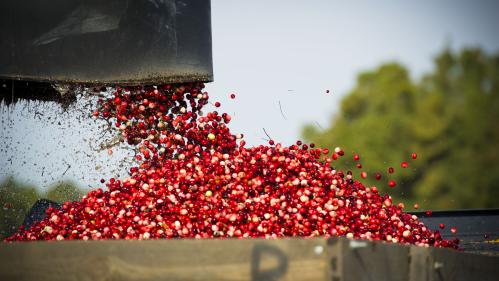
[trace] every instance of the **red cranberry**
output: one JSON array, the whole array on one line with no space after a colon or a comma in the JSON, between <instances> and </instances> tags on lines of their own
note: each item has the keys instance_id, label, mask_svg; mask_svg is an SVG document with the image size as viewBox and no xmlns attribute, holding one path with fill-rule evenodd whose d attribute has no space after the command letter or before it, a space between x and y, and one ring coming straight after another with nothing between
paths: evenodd
<instances>
[{"instance_id":1,"label":"red cranberry","mask_svg":"<svg viewBox=\"0 0 499 281\"><path fill-rule=\"evenodd\" d=\"M22 228L6 241L97 239L150 239L231 237L242 238L255 237L272 238L292 236L308 237L319 236L339 236L429 246L457 248L458 240L443 240L440 234L427 229L416 217L403 212L404 205L393 203L390 196L380 194L376 187L367 187L353 178L352 172L333 169L330 163L345 154L338 146L329 158L329 149L315 148L314 144L307 145L299 141L288 147L269 139L269 146L247 147L242 134L234 134L229 130L230 115L215 111L202 114L202 109L208 104L209 94L203 91L204 86L201 82L153 87L137 87L119 88L108 98L99 100L94 116L108 120L136 151L137 166L130 168L129 175L123 179L108 179L105 190L99 189L91 191L78 202L65 202L60 210L47 209L47 218L35 224L29 229ZM363 179L367 177L367 172L363 171L359 174ZM375 173L375 179L381 179L381 173ZM395 182L390 180L388 185L394 188ZM360 158L354 155L354 161Z\"/></svg>"}]
</instances>

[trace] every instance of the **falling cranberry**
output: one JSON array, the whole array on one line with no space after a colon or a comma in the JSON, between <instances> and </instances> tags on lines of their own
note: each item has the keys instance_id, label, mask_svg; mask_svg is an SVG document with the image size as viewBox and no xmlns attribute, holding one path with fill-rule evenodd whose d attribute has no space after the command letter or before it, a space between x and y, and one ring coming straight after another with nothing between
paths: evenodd
<instances>
[{"instance_id":1,"label":"falling cranberry","mask_svg":"<svg viewBox=\"0 0 499 281\"><path fill-rule=\"evenodd\" d=\"M401 167L403 168L407 168L408 167L408 163L404 161L404 162L401 163Z\"/></svg>"},{"instance_id":2,"label":"falling cranberry","mask_svg":"<svg viewBox=\"0 0 499 281\"><path fill-rule=\"evenodd\" d=\"M439 226L440 229L444 229L445 227L446 226L442 223L440 223Z\"/></svg>"},{"instance_id":3,"label":"falling cranberry","mask_svg":"<svg viewBox=\"0 0 499 281\"><path fill-rule=\"evenodd\" d=\"M231 99L235 99L236 97L237 96L233 93L231 93L230 96Z\"/></svg>"},{"instance_id":4,"label":"falling cranberry","mask_svg":"<svg viewBox=\"0 0 499 281\"><path fill-rule=\"evenodd\" d=\"M451 227L450 231L454 234L457 233L457 228L455 227Z\"/></svg>"},{"instance_id":5,"label":"falling cranberry","mask_svg":"<svg viewBox=\"0 0 499 281\"><path fill-rule=\"evenodd\" d=\"M416 153L412 153L411 156L412 159L416 159L417 158L417 154Z\"/></svg>"},{"instance_id":6,"label":"falling cranberry","mask_svg":"<svg viewBox=\"0 0 499 281\"><path fill-rule=\"evenodd\" d=\"M353 173L333 168L331 163L346 153L338 146L329 157L329 150L297 142L289 147L269 139L269 145L247 147L243 134L234 134L229 127L231 117L225 113L201 111L210 99L201 82L175 85L161 85L157 87L126 87L116 89L109 97L99 100L94 116L110 122L129 145L136 149L138 165L130 168L127 176L121 179L112 178L105 182L105 189L95 189L76 202L65 202L60 209L47 209L47 217L27 229L22 228L6 241L57 240L142 239L205 238L261 238L335 236L428 246L457 248L457 241L443 240L439 234L428 229L417 217L403 212L404 204L392 202L392 197L380 193L375 186L368 187L353 178ZM359 177L366 178L368 172L362 171ZM392 188L396 181L388 181Z\"/></svg>"},{"instance_id":7,"label":"falling cranberry","mask_svg":"<svg viewBox=\"0 0 499 281\"><path fill-rule=\"evenodd\" d=\"M388 169L388 173L392 174L393 172L394 174L394 170L395 171L393 167L389 167Z\"/></svg>"},{"instance_id":8,"label":"falling cranberry","mask_svg":"<svg viewBox=\"0 0 499 281\"><path fill-rule=\"evenodd\" d=\"M394 180L390 180L388 183L389 187L393 187L392 188L396 186L396 182Z\"/></svg>"}]
</instances>

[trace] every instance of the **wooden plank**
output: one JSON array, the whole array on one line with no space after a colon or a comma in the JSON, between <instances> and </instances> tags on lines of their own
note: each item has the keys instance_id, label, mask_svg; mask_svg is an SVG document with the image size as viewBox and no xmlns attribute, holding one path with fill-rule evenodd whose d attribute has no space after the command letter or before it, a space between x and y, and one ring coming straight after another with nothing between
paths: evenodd
<instances>
[{"instance_id":1,"label":"wooden plank","mask_svg":"<svg viewBox=\"0 0 499 281\"><path fill-rule=\"evenodd\" d=\"M416 247L379 242L373 242L333 238L328 241L326 257L328 261L328 280L334 281L367 280L399 280L422 281L471 280L499 280L499 257L495 256L472 254L448 249Z\"/></svg>"},{"instance_id":2,"label":"wooden plank","mask_svg":"<svg viewBox=\"0 0 499 281\"><path fill-rule=\"evenodd\" d=\"M327 247L326 256L328 268L327 273L327 280L334 281L340 281L344 279L343 270L343 256L342 258L343 245L340 240L342 239L330 238L327 243Z\"/></svg>"},{"instance_id":3,"label":"wooden plank","mask_svg":"<svg viewBox=\"0 0 499 281\"><path fill-rule=\"evenodd\" d=\"M485 281L489 280L492 281L499 280L499 256L492 256L458 252L446 249L430 249L433 261L432 268L432 280L445 281L450 280L455 281L476 280Z\"/></svg>"},{"instance_id":4,"label":"wooden plank","mask_svg":"<svg viewBox=\"0 0 499 281\"><path fill-rule=\"evenodd\" d=\"M283 280L287 281L314 280L342 281L357 280L400 280L423 281L452 280L496 280L499 275L499 257L472 254L446 249L424 248L383 243L335 238L327 239L285 239L267 240L261 239L231 240L165 240L143 241L77 241L10 243L0 243L0 280L178 280L233 280L240 281L253 280L272 281Z\"/></svg>"},{"instance_id":5,"label":"wooden plank","mask_svg":"<svg viewBox=\"0 0 499 281\"><path fill-rule=\"evenodd\" d=\"M0 245L0 280L154 280L312 280L324 280L326 273L326 267L323 251L316 250L325 247L326 239L283 239L277 240L250 239L246 240L207 240L133 241L74 241L13 243Z\"/></svg>"},{"instance_id":6,"label":"wooden plank","mask_svg":"<svg viewBox=\"0 0 499 281\"><path fill-rule=\"evenodd\" d=\"M433 258L431 252L428 248L420 247L410 247L410 257L409 272L408 281L428 281L432 280L433 264Z\"/></svg>"},{"instance_id":7,"label":"wooden plank","mask_svg":"<svg viewBox=\"0 0 499 281\"><path fill-rule=\"evenodd\" d=\"M379 242L373 242L358 240L352 240L333 238L328 242L331 260L329 280L339 281L376 280L407 280L409 269L409 247ZM337 268L335 271L333 267Z\"/></svg>"}]
</instances>

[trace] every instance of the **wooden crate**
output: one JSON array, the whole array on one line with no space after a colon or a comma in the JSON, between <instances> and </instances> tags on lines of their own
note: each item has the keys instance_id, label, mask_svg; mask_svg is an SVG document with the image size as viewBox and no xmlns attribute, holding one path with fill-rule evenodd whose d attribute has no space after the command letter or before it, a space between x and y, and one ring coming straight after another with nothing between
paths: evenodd
<instances>
[{"instance_id":1,"label":"wooden crate","mask_svg":"<svg viewBox=\"0 0 499 281\"><path fill-rule=\"evenodd\" d=\"M330 281L361 280L499 280L499 257L471 254L445 249L422 248L338 238L324 239L315 239L285 239L267 240L261 239L233 240L171 240L137 241L72 241L50 242L6 243L0 244L0 280L171 280L261 280L265 281L290 280L326 280Z\"/></svg>"}]
</instances>

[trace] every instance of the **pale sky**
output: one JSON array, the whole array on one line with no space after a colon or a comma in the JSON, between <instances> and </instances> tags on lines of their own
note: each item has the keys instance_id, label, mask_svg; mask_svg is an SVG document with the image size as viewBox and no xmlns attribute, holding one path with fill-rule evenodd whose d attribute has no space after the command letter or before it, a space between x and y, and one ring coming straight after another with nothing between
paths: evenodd
<instances>
[{"instance_id":1,"label":"pale sky","mask_svg":"<svg viewBox=\"0 0 499 281\"><path fill-rule=\"evenodd\" d=\"M432 68L432 57L449 44L454 50L467 46L479 46L490 52L499 51L499 1L424 0L424 1L298 1L291 0L275 1L234 1L212 0L214 65L215 82L207 87L214 97L220 97L229 112L237 112L233 127L246 132L250 143L259 143L264 136L263 126L272 138L289 144L298 138L301 126L307 122L318 123L323 127L327 127L340 102L342 96L353 87L358 72L371 69L384 62L397 60L407 66L415 78ZM239 94L235 103L227 99L230 90ZM283 118L279 108L279 101L287 119ZM326 94L328 88L333 94Z\"/></svg>"},{"instance_id":2,"label":"pale sky","mask_svg":"<svg viewBox=\"0 0 499 281\"><path fill-rule=\"evenodd\" d=\"M232 131L244 133L250 145L264 143L263 127L275 141L291 144L299 138L300 128L308 122L324 127L330 126L331 118L337 111L341 97L353 87L358 72L371 69L386 61L399 61L409 68L413 77L417 78L432 67L432 57L448 45L455 50L468 46L478 46L490 52L499 52L499 1L424 0L420 1L336 1L254 0L250 1L212 0L213 57L215 81L207 86L212 100L222 102L221 110L233 115ZM0 145L9 149L0 150L0 178L10 174L43 188L55 181L63 179L74 179L83 187L96 187L100 178L124 175L124 168L118 166L126 156L118 150L110 158L105 152L96 157L90 157L89 141L82 141L96 132L96 125L92 122L74 118L67 114L59 115L57 106L47 105L46 111L51 112L57 120L48 122L42 118L35 118L33 113L20 114L25 110L18 105L9 112L5 109L0 110L1 130ZM228 99L232 91L238 95L235 100ZM96 172L95 166L105 167Z\"/></svg>"}]
</instances>

